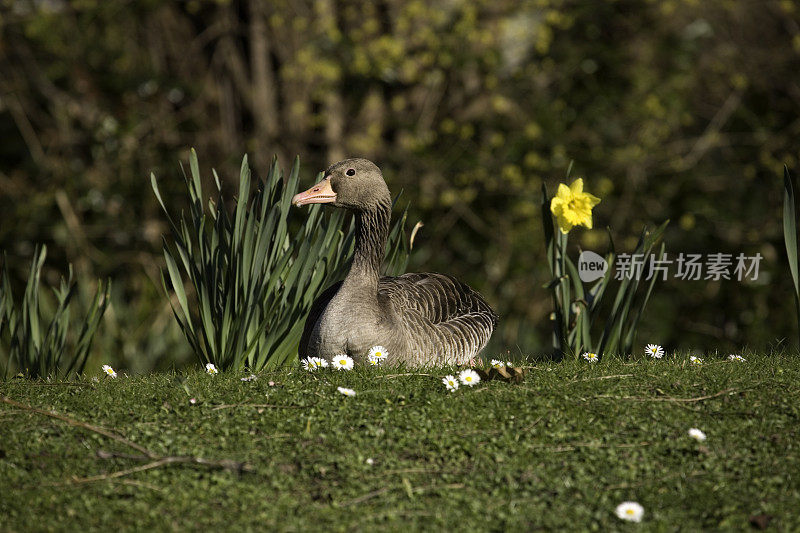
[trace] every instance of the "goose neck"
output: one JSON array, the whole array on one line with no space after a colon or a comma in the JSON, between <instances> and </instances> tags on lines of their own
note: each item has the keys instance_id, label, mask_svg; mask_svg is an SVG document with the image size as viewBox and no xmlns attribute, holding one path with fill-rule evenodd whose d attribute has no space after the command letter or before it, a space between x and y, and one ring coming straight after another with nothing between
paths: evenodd
<instances>
[{"instance_id":1,"label":"goose neck","mask_svg":"<svg viewBox=\"0 0 800 533\"><path fill-rule=\"evenodd\" d=\"M377 294L377 286L380 275L381 266L384 258L391 214L391 202L381 202L369 208L355 213L355 247L353 261L349 272L344 284L350 285L357 284L370 286Z\"/></svg>"}]
</instances>

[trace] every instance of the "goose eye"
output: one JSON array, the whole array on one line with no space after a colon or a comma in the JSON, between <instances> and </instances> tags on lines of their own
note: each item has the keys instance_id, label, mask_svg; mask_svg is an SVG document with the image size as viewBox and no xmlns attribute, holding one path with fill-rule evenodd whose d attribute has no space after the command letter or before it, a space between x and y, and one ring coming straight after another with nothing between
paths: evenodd
<instances>
[{"instance_id":1,"label":"goose eye","mask_svg":"<svg viewBox=\"0 0 800 533\"><path fill-rule=\"evenodd\" d=\"M354 176L355 174L355 170L351 168L346 171L346 175L349 176Z\"/></svg>"}]
</instances>

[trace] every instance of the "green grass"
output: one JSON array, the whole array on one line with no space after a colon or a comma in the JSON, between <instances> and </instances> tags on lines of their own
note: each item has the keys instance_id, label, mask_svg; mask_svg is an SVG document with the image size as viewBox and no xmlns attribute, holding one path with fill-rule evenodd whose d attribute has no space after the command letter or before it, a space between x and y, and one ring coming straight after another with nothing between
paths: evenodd
<instances>
[{"instance_id":1,"label":"green grass","mask_svg":"<svg viewBox=\"0 0 800 533\"><path fill-rule=\"evenodd\" d=\"M731 363L709 355L703 368L690 367L683 357L660 361L608 361L595 365L576 361L535 364L521 385L493 381L449 394L440 383L441 371L399 376L391 369L360 369L311 375L299 370L263 373L254 382L240 382L242 375L165 374L65 384L23 381L0 383L1 394L15 401L109 429L154 453L246 462L252 473L192 464L171 464L110 479L112 473L148 464L151 460L97 457L97 451L142 455L134 448L89 429L6 404L0 406L0 530L217 530L510 530L744 530L751 515L773 515L772 529L800 530L800 458L798 454L800 357L746 354L747 363ZM612 511L623 500L638 500L647 512L639 526L620 522ZM689 427L700 427L709 437L703 444L687 437ZM359 395L351 398L337 393L336 386L352 387Z\"/></svg>"}]
</instances>

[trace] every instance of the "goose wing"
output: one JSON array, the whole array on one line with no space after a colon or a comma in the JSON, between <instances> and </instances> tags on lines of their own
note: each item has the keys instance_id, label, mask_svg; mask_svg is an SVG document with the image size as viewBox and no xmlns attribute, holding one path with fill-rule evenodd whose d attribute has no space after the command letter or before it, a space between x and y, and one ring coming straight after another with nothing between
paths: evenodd
<instances>
[{"instance_id":1,"label":"goose wing","mask_svg":"<svg viewBox=\"0 0 800 533\"><path fill-rule=\"evenodd\" d=\"M497 323L497 316L479 293L451 276L435 273L412 273L393 278L387 277L381 278L378 289L379 299L391 300L394 311L401 315L417 339L421 349L427 339L446 362L463 362L475 356L486 344Z\"/></svg>"}]
</instances>

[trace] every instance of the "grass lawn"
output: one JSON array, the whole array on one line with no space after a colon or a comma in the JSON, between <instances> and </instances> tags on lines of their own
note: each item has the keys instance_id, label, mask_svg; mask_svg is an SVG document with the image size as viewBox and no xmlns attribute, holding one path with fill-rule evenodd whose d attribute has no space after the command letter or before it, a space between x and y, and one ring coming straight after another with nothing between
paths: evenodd
<instances>
[{"instance_id":1,"label":"grass lawn","mask_svg":"<svg viewBox=\"0 0 800 533\"><path fill-rule=\"evenodd\" d=\"M268 530L529 530L605 531L634 529L651 531L744 530L756 514L772 517L771 530L800 531L800 356L744 354L748 362L732 362L709 356L701 367L692 367L683 355L662 360L535 363L521 384L493 381L447 393L441 382L442 370L403 373L392 369L359 368L350 372L307 373L297 369L259 375L255 381L242 382L243 375L169 374L65 383L14 381L0 383L0 394L16 403L64 415L66 421L11 404L0 402L0 530ZM614 517L614 507L626 499L640 502L646 511L642 524L629 524ZM701 428L709 437L702 444L686 435L690 427ZM355 398L338 393L337 385L357 390ZM197 456L217 463L183 462Z\"/></svg>"}]
</instances>

